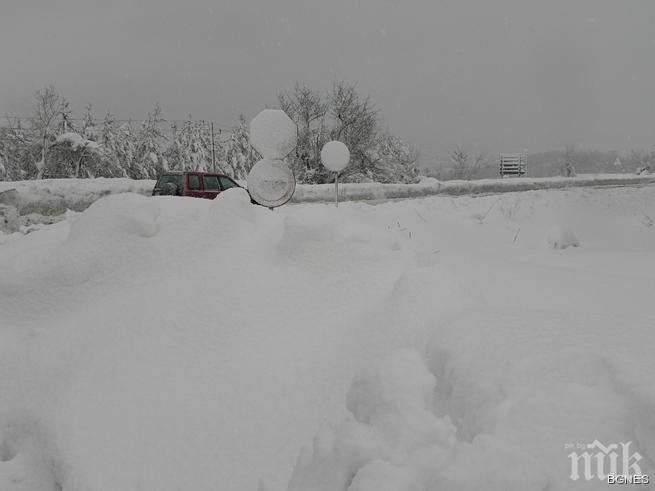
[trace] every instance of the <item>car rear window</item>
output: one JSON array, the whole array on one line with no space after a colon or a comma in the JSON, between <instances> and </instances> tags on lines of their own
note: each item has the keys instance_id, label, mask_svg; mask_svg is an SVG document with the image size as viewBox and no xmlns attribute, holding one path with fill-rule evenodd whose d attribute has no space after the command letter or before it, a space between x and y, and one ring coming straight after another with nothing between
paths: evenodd
<instances>
[{"instance_id":1,"label":"car rear window","mask_svg":"<svg viewBox=\"0 0 655 491\"><path fill-rule=\"evenodd\" d=\"M238 184L233 181L229 178L221 176L219 179L220 179L221 185L223 189L224 190L229 189L235 187L239 187Z\"/></svg>"},{"instance_id":2,"label":"car rear window","mask_svg":"<svg viewBox=\"0 0 655 491\"><path fill-rule=\"evenodd\" d=\"M178 189L182 189L182 175L170 174L166 175L166 174L160 177L156 185L156 188L163 188L167 184L174 184Z\"/></svg>"},{"instance_id":3,"label":"car rear window","mask_svg":"<svg viewBox=\"0 0 655 491\"><path fill-rule=\"evenodd\" d=\"M204 186L204 190L207 191L220 191L219 181L218 176L213 176L209 175L207 176L203 176Z\"/></svg>"}]
</instances>

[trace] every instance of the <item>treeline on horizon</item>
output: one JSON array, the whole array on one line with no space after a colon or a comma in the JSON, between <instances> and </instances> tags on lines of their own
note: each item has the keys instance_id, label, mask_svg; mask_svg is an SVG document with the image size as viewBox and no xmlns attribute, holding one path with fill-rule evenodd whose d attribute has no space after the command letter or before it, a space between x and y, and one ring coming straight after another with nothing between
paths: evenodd
<instances>
[{"instance_id":1,"label":"treeline on horizon","mask_svg":"<svg viewBox=\"0 0 655 491\"><path fill-rule=\"evenodd\" d=\"M574 176L578 173L582 174L605 173L632 173L655 172L655 145L651 151L641 150L609 151L585 150L570 146L561 150L556 150L532 153L527 155L528 170L527 177ZM499 157L492 159L487 158L484 154L470 154L464 147L456 147L448 156L446 160L426 166L421 170L424 175L442 180L461 179L465 180L495 178L499 177Z\"/></svg>"},{"instance_id":2,"label":"treeline on horizon","mask_svg":"<svg viewBox=\"0 0 655 491\"><path fill-rule=\"evenodd\" d=\"M16 180L75 177L126 177L136 179L154 179L162 172L172 170L217 171L238 179L245 179L251 167L260 157L249 145L249 127L243 115L229 131L213 132L211 123L190 118L183 122L166 120L158 104L141 122L120 120L108 113L98 120L91 105L87 106L82 117L73 117L69 102L54 86L49 85L35 93L33 114L28 117L6 116L6 124L0 127L0 180ZM296 122L298 129L298 146L288 159L298 182L321 183L333 181L333 176L320 164L320 150L327 141L340 140L350 148L352 162L339 178L346 182L418 182L417 162L418 152L409 144L383 130L377 110L368 97L361 95L354 84L336 81L330 91L322 92L298 83L292 90L279 93L279 106Z\"/></svg>"}]
</instances>

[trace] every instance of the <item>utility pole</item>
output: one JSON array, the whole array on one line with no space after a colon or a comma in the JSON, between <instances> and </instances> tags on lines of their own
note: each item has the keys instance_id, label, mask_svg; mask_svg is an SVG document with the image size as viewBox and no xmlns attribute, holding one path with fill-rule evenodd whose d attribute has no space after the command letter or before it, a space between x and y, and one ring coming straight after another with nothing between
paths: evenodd
<instances>
[{"instance_id":1,"label":"utility pole","mask_svg":"<svg viewBox=\"0 0 655 491\"><path fill-rule=\"evenodd\" d=\"M43 166L43 168L39 170L39 175L38 177L42 179L45 171L46 153L47 134L45 125L44 124L43 133L42 153L42 157L41 162Z\"/></svg>"},{"instance_id":2,"label":"utility pole","mask_svg":"<svg viewBox=\"0 0 655 491\"><path fill-rule=\"evenodd\" d=\"M211 141L212 145L211 149L212 155L212 164L213 172L216 172L215 152L215 148L214 125L213 120L210 125L211 127Z\"/></svg>"}]
</instances>

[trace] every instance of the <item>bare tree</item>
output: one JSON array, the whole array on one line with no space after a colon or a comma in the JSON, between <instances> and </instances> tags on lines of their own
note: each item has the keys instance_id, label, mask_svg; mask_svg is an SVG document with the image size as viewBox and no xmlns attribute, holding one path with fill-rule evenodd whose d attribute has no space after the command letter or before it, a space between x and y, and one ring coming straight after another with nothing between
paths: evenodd
<instances>
[{"instance_id":1,"label":"bare tree","mask_svg":"<svg viewBox=\"0 0 655 491\"><path fill-rule=\"evenodd\" d=\"M329 98L330 102L330 113L338 123L331 134L334 139L342 141L348 145L350 149L361 152L371 144L375 138L377 129L377 110L370 101L369 97L362 98L357 91L356 85L343 82L334 82Z\"/></svg>"},{"instance_id":2,"label":"bare tree","mask_svg":"<svg viewBox=\"0 0 655 491\"><path fill-rule=\"evenodd\" d=\"M343 173L347 174L364 173L375 168L375 163L369 158L371 149L375 146L377 135L377 112L368 97L363 97L359 94L355 85L342 82L335 82L330 92L324 95L304 85L296 84L291 92L281 92L278 96L279 105L298 125L298 143L294 165L294 170L301 181L312 182L327 182L332 176L320 164L320 152L324 143L330 140L339 140L347 145L351 154L351 166Z\"/></svg>"},{"instance_id":3,"label":"bare tree","mask_svg":"<svg viewBox=\"0 0 655 491\"><path fill-rule=\"evenodd\" d=\"M318 169L320 151L328 136L325 127L325 119L328 109L328 105L319 92L312 89L307 86L296 83L292 91L278 93L278 100L280 107L296 124L298 128L298 144L296 148L296 161L293 169L303 177L310 168Z\"/></svg>"},{"instance_id":4,"label":"bare tree","mask_svg":"<svg viewBox=\"0 0 655 491\"><path fill-rule=\"evenodd\" d=\"M327 104L323 100L320 93L310 88L306 84L301 85L296 83L292 91L288 92L280 92L278 95L278 101L282 110L283 110L295 121L297 125L308 128L316 121L324 117L327 111Z\"/></svg>"},{"instance_id":5,"label":"bare tree","mask_svg":"<svg viewBox=\"0 0 655 491\"><path fill-rule=\"evenodd\" d=\"M32 131L36 134L40 135L41 141L41 158L40 162L36 163L37 171L37 178L42 178L45 171L47 151L49 144L56 137L56 125L59 118L68 113L68 102L64 100L53 85L48 85L35 93L36 104L35 105L35 116L32 120ZM62 118L66 121L66 115Z\"/></svg>"},{"instance_id":6,"label":"bare tree","mask_svg":"<svg viewBox=\"0 0 655 491\"><path fill-rule=\"evenodd\" d=\"M462 146L458 145L451 151L449 156L453 170L453 177L456 179L464 179L469 180L473 178L476 174L487 162L486 157L481 153L476 154L472 158L466 149Z\"/></svg>"},{"instance_id":7,"label":"bare tree","mask_svg":"<svg viewBox=\"0 0 655 491\"><path fill-rule=\"evenodd\" d=\"M573 146L567 146L564 152L563 158L562 162L561 175L568 177L575 177L576 173L575 169L578 159L577 152Z\"/></svg>"},{"instance_id":8,"label":"bare tree","mask_svg":"<svg viewBox=\"0 0 655 491\"><path fill-rule=\"evenodd\" d=\"M41 130L41 132L52 130L54 125L61 113L63 100L59 93L53 85L48 85L35 93L36 104L35 107L35 116L33 122L33 128Z\"/></svg>"}]
</instances>

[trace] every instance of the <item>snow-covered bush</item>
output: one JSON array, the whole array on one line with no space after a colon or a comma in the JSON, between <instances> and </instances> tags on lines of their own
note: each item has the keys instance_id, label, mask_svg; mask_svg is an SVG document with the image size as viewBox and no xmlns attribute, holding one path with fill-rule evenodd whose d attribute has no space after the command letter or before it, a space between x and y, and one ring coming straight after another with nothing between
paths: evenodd
<instances>
[{"instance_id":1,"label":"snow-covered bush","mask_svg":"<svg viewBox=\"0 0 655 491\"><path fill-rule=\"evenodd\" d=\"M408 184L418 182L417 153L411 146L397 137L386 133L381 133L377 138L375 144L368 153L368 156L374 164L374 174L376 177L376 181L384 183L404 183Z\"/></svg>"},{"instance_id":2,"label":"snow-covered bush","mask_svg":"<svg viewBox=\"0 0 655 491\"><path fill-rule=\"evenodd\" d=\"M18 210L16 207L5 205L0 203L0 232L9 233L15 232L19 230L20 224Z\"/></svg>"},{"instance_id":3,"label":"snow-covered bush","mask_svg":"<svg viewBox=\"0 0 655 491\"><path fill-rule=\"evenodd\" d=\"M10 233L18 231L20 226L19 215L19 193L14 189L5 190L0 192L0 232Z\"/></svg>"},{"instance_id":4,"label":"snow-covered bush","mask_svg":"<svg viewBox=\"0 0 655 491\"><path fill-rule=\"evenodd\" d=\"M547 235L547 241L550 247L556 249L565 249L569 247L578 247L580 244L578 238L570 227L562 225L551 227Z\"/></svg>"}]
</instances>

